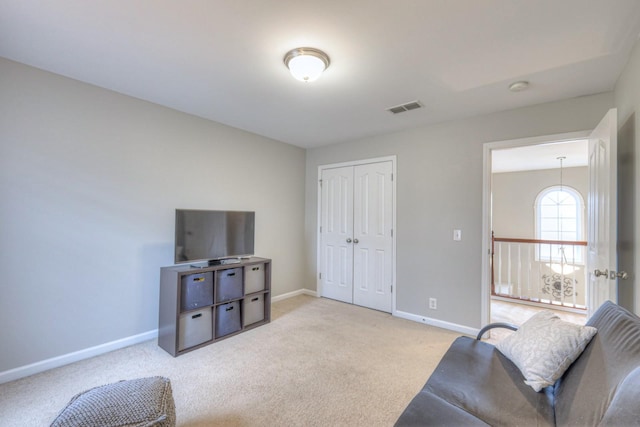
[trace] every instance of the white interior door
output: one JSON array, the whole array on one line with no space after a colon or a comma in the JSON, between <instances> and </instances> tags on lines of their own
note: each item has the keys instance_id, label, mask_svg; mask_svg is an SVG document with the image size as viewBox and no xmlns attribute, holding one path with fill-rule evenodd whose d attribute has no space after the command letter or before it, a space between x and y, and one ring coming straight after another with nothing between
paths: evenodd
<instances>
[{"instance_id":1,"label":"white interior door","mask_svg":"<svg viewBox=\"0 0 640 427\"><path fill-rule=\"evenodd\" d=\"M341 167L343 168L327 169L322 171L321 202L321 266L322 296L350 303L353 302L353 175L353 167Z\"/></svg>"},{"instance_id":2,"label":"white interior door","mask_svg":"<svg viewBox=\"0 0 640 427\"><path fill-rule=\"evenodd\" d=\"M392 177L393 165L391 160L369 164L323 169L321 174L320 223L320 276L322 296L387 312L392 312L393 256L393 196Z\"/></svg>"},{"instance_id":3,"label":"white interior door","mask_svg":"<svg viewBox=\"0 0 640 427\"><path fill-rule=\"evenodd\" d=\"M611 109L605 116L589 137L589 173L587 249L588 253L587 261L588 277L588 317L607 300L617 302L617 280L616 276L617 262L616 246L617 230L617 109Z\"/></svg>"},{"instance_id":4,"label":"white interior door","mask_svg":"<svg viewBox=\"0 0 640 427\"><path fill-rule=\"evenodd\" d=\"M355 304L391 313L392 307L392 234L392 162L385 162L358 166L355 168L354 215L354 237L353 241L354 259L354 292L353 300Z\"/></svg>"}]
</instances>

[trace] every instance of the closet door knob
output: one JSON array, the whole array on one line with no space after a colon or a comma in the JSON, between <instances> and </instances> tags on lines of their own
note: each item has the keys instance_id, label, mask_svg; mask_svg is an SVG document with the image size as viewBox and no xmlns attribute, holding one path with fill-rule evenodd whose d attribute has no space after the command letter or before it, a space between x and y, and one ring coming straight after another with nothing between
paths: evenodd
<instances>
[{"instance_id":1,"label":"closet door knob","mask_svg":"<svg viewBox=\"0 0 640 427\"><path fill-rule=\"evenodd\" d=\"M352 241L352 239L351 238L347 238L346 241L346 243L351 243Z\"/></svg>"},{"instance_id":2,"label":"closet door knob","mask_svg":"<svg viewBox=\"0 0 640 427\"><path fill-rule=\"evenodd\" d=\"M356 244L360 243L359 242L359 241L357 238L352 241Z\"/></svg>"}]
</instances>

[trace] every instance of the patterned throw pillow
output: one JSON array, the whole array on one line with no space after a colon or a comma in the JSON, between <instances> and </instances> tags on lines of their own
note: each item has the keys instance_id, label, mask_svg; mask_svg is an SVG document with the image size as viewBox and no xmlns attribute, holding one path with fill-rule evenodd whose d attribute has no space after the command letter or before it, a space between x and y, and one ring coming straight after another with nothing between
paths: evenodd
<instances>
[{"instance_id":1,"label":"patterned throw pillow","mask_svg":"<svg viewBox=\"0 0 640 427\"><path fill-rule=\"evenodd\" d=\"M76 395L54 420L50 427L108 426L129 427L173 427L176 421L175 409L171 386L169 379L162 377L150 377L123 381L94 388Z\"/></svg>"},{"instance_id":2,"label":"patterned throw pillow","mask_svg":"<svg viewBox=\"0 0 640 427\"><path fill-rule=\"evenodd\" d=\"M527 321L514 333L498 343L495 347L517 366L525 378L525 383L538 392L543 388L552 385L563 375L566 370L579 356L596 333L596 328L565 322L549 310L540 312L533 316Z\"/></svg>"}]
</instances>

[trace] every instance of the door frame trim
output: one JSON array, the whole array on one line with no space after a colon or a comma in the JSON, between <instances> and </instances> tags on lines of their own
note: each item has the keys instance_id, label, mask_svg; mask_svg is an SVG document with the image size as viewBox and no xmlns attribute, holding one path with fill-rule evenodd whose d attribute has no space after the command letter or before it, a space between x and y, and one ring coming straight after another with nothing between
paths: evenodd
<instances>
[{"instance_id":1,"label":"door frame trim","mask_svg":"<svg viewBox=\"0 0 640 427\"><path fill-rule=\"evenodd\" d=\"M380 157L328 164L318 166L317 181L317 197L316 240L316 288L318 297L322 297L322 282L319 276L321 268L321 237L320 233L321 217L321 200L322 196L321 191L321 186L322 172L327 169L331 169L343 167L363 165L391 161L392 165L392 189L393 193L392 198L392 227L393 231L392 246L393 255L392 258L392 309L391 314L396 316L396 298L397 294L396 273L396 258L397 250L396 246L397 236L397 216L396 212L397 190L397 155Z\"/></svg>"},{"instance_id":2,"label":"door frame trim","mask_svg":"<svg viewBox=\"0 0 640 427\"><path fill-rule=\"evenodd\" d=\"M548 144L546 143L569 141L579 139L588 139L592 130L579 131L522 138L489 142L483 144L483 173L482 208L482 258L481 305L481 328L490 323L490 304L491 294L490 290L491 282L491 272L489 265L491 246L491 185L492 177L491 150Z\"/></svg>"}]
</instances>

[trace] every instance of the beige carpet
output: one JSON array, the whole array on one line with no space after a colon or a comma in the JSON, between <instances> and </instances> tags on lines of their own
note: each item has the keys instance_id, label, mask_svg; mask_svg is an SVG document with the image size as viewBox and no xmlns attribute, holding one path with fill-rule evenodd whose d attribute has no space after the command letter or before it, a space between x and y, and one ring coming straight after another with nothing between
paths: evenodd
<instances>
[{"instance_id":1,"label":"beige carpet","mask_svg":"<svg viewBox=\"0 0 640 427\"><path fill-rule=\"evenodd\" d=\"M459 334L393 317L387 314L325 299L301 296L272 304L272 323L175 358L160 349L154 340L9 383L0 385L0 426L47 426L73 395L91 387L124 379L158 375L170 377L173 389L179 426L391 426L411 399L423 385L450 344Z\"/></svg>"}]
</instances>

